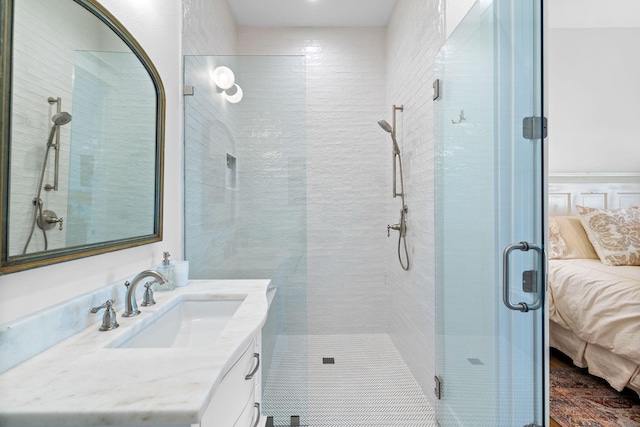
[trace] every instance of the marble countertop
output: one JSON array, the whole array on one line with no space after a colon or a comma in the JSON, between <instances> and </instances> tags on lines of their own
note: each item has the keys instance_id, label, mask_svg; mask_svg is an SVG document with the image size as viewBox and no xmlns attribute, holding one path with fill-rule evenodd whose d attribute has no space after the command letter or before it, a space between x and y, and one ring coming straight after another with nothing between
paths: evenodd
<instances>
[{"instance_id":1,"label":"marble countertop","mask_svg":"<svg viewBox=\"0 0 640 427\"><path fill-rule=\"evenodd\" d=\"M118 329L101 333L97 323L0 375L0 425L34 427L128 425L186 425L198 423L212 396L221 375L251 342L266 320L268 308L267 294L268 280L208 280L204 281L190 281L189 285L170 292L155 292L157 305L140 308L141 314L131 318L121 317L122 311L117 310ZM244 299L216 342L207 348L108 348L109 344L126 334L132 334L152 321L151 317L169 309L177 299L194 299L199 298Z\"/></svg>"}]
</instances>

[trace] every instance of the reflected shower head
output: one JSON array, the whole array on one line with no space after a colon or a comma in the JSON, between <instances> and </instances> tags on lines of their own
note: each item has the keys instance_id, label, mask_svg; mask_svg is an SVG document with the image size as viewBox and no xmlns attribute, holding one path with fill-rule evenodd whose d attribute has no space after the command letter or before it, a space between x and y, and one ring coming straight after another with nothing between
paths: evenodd
<instances>
[{"instance_id":1,"label":"reflected shower head","mask_svg":"<svg viewBox=\"0 0 640 427\"><path fill-rule=\"evenodd\" d=\"M389 133L392 133L392 129L393 130L390 124L385 120L379 120L378 123L382 129Z\"/></svg>"},{"instance_id":2,"label":"reflected shower head","mask_svg":"<svg viewBox=\"0 0 640 427\"><path fill-rule=\"evenodd\" d=\"M61 112L52 116L52 122L53 120L55 126L61 126L65 125L71 121L72 120L72 116L67 112Z\"/></svg>"}]
</instances>

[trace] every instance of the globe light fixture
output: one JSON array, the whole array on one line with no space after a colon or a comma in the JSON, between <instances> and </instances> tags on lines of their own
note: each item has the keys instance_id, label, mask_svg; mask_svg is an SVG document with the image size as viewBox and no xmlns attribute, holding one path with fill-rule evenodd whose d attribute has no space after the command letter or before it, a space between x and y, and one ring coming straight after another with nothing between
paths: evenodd
<instances>
[{"instance_id":1,"label":"globe light fixture","mask_svg":"<svg viewBox=\"0 0 640 427\"><path fill-rule=\"evenodd\" d=\"M224 66L220 66L215 68L212 76L214 82L219 89L225 90L229 89L233 87L235 83L235 76L232 70Z\"/></svg>"}]
</instances>

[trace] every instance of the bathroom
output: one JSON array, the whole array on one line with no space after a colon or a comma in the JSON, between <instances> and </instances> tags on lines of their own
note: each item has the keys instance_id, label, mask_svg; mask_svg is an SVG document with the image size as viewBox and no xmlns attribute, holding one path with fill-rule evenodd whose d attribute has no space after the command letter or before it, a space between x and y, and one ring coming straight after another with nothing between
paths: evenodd
<instances>
[{"instance_id":1,"label":"bathroom","mask_svg":"<svg viewBox=\"0 0 640 427\"><path fill-rule=\"evenodd\" d=\"M436 375L435 242L435 134L433 88L436 54L473 4L471 0L402 0L382 2L388 21L374 25L325 23L320 27L257 27L238 25L227 0L169 2L106 0L99 2L124 25L149 55L162 79L166 96L164 187L162 241L0 276L0 324L5 324L80 295L116 283L159 263L166 250L176 259L193 257L185 246L185 203L189 203L183 187L186 170L184 140L188 130L183 111L189 100L183 93L184 56L305 56L306 66L304 127L306 155L305 216L306 288L301 296L303 332L312 335L351 335L387 334L426 398L434 404L434 379ZM376 123L382 118L391 123L395 115L404 171L404 185L407 210L407 254L412 266L404 271L398 260L397 232L387 236L387 225L399 222L401 202L392 196L392 144L389 137ZM209 263L220 261L214 251ZM402 110L394 110L392 105L402 105ZM236 251L224 256L239 256Z\"/></svg>"}]
</instances>

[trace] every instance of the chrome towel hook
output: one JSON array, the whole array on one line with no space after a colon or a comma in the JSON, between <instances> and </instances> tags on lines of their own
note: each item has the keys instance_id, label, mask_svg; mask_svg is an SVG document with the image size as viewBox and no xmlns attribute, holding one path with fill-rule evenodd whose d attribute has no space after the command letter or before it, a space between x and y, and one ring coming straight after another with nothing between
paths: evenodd
<instances>
[{"instance_id":1,"label":"chrome towel hook","mask_svg":"<svg viewBox=\"0 0 640 427\"><path fill-rule=\"evenodd\" d=\"M452 124L460 124L461 122L466 120L464 113L464 110L461 110L459 116L459 120L457 121L453 120L453 119L451 120Z\"/></svg>"}]
</instances>

